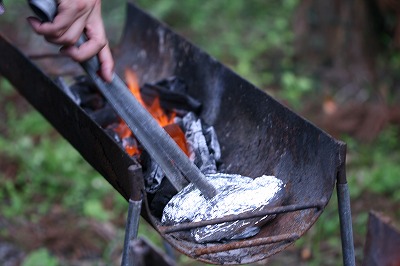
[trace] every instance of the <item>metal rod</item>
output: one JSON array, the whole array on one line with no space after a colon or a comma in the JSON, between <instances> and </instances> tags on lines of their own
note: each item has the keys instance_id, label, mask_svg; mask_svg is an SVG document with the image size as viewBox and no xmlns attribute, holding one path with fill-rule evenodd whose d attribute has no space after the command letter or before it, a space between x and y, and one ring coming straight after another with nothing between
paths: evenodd
<instances>
[{"instance_id":1,"label":"metal rod","mask_svg":"<svg viewBox=\"0 0 400 266\"><path fill-rule=\"evenodd\" d=\"M121 266L128 266L135 265L134 256L131 246L132 241L136 240L138 234L139 224L142 202L144 183L143 177L141 174L141 168L136 165L132 165L128 167L128 182L130 186L130 192L129 205L125 233L124 246L123 250Z\"/></svg>"},{"instance_id":2,"label":"metal rod","mask_svg":"<svg viewBox=\"0 0 400 266\"><path fill-rule=\"evenodd\" d=\"M218 244L202 248L195 249L193 253L197 256L214 253L223 252L230 250L238 249L243 248L252 247L269 244L285 241L286 242L293 242L299 238L299 234L284 234L280 235L261 238L257 238L253 240L238 241L232 242L225 244Z\"/></svg>"},{"instance_id":3,"label":"metal rod","mask_svg":"<svg viewBox=\"0 0 400 266\"><path fill-rule=\"evenodd\" d=\"M348 187L346 175L346 169L345 165L346 161L346 144L343 143L339 152L339 156L341 163L338 170L337 177L337 188L338 208L340 224L340 228L342 245L343 261L343 265L348 266L355 266L355 257L353 236L352 223L350 200L349 188Z\"/></svg>"},{"instance_id":4,"label":"metal rod","mask_svg":"<svg viewBox=\"0 0 400 266\"><path fill-rule=\"evenodd\" d=\"M338 204L341 236L342 245L343 261L344 266L351 266L355 265L355 258L353 237L352 224L350 201L349 191L347 183L345 184L341 184L337 183Z\"/></svg>"},{"instance_id":5,"label":"metal rod","mask_svg":"<svg viewBox=\"0 0 400 266\"><path fill-rule=\"evenodd\" d=\"M141 208L142 204L142 200L136 201L129 199L129 206L126 226L125 233L124 245L121 266L130 266L134 265L134 257L132 251L130 247L130 243L136 239L137 239L139 224Z\"/></svg>"},{"instance_id":6,"label":"metal rod","mask_svg":"<svg viewBox=\"0 0 400 266\"><path fill-rule=\"evenodd\" d=\"M162 226L158 227L161 233L167 234L191 229L205 226L210 225L218 224L226 222L230 222L260 217L267 215L271 215L275 214L291 212L301 210L313 208L318 209L323 209L323 202L307 204L296 204L271 208L261 211L257 212L251 211L247 212L237 215L229 215L219 218L212 219L203 221L186 223L182 223L177 225L169 226Z\"/></svg>"}]
</instances>

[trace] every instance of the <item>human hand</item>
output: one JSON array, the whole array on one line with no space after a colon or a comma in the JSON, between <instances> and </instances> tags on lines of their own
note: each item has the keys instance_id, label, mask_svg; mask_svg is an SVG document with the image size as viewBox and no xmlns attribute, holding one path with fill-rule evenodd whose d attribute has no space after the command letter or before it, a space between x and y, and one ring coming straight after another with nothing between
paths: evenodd
<instances>
[{"instance_id":1,"label":"human hand","mask_svg":"<svg viewBox=\"0 0 400 266\"><path fill-rule=\"evenodd\" d=\"M38 19L34 17L29 17L28 21L36 33L43 35L48 42L55 44L62 45L60 52L69 56L74 60L80 62L84 61L98 54L100 65L99 75L107 82L111 82L113 75L114 62L106 36L101 13L101 0L58 0L58 13L52 22L42 22ZM78 47L75 45L82 33L85 33L88 40Z\"/></svg>"}]
</instances>

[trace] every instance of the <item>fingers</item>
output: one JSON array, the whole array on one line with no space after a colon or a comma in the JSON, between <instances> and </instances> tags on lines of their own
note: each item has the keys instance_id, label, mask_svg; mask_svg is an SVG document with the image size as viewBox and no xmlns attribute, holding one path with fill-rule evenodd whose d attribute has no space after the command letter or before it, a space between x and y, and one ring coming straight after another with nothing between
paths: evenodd
<instances>
[{"instance_id":1,"label":"fingers","mask_svg":"<svg viewBox=\"0 0 400 266\"><path fill-rule=\"evenodd\" d=\"M69 56L76 61L81 62L89 59L97 54L98 56L100 67L98 74L107 82L111 82L113 78L114 68L114 62L109 45L107 44L101 49L99 53L93 52L97 50L90 49L89 41L83 44L79 47L74 46L64 47L60 50L63 54L65 54Z\"/></svg>"},{"instance_id":2,"label":"fingers","mask_svg":"<svg viewBox=\"0 0 400 266\"><path fill-rule=\"evenodd\" d=\"M53 30L53 24L49 23L42 23L36 18L31 17L27 19L29 23L35 32L41 35L43 35L46 40L51 43L59 45L72 45L76 43L83 31L82 27L78 25L74 25L66 30Z\"/></svg>"},{"instance_id":3,"label":"fingers","mask_svg":"<svg viewBox=\"0 0 400 266\"><path fill-rule=\"evenodd\" d=\"M107 82L111 82L113 74L114 63L109 45L106 36L101 15L100 9L93 9L93 17L89 18L86 24L85 30L87 41L82 44L78 47L74 46L66 46L61 49L62 53L66 54L75 60L81 62L86 60L98 54L99 61L101 68L99 72L100 76Z\"/></svg>"},{"instance_id":4,"label":"fingers","mask_svg":"<svg viewBox=\"0 0 400 266\"><path fill-rule=\"evenodd\" d=\"M28 20L35 32L45 37L47 41L55 44L68 45L73 45L77 40L86 27L87 22L89 21L90 17L99 17L101 21L101 0L58 0L58 12L53 21L41 23L38 19L32 18L28 18Z\"/></svg>"},{"instance_id":5,"label":"fingers","mask_svg":"<svg viewBox=\"0 0 400 266\"><path fill-rule=\"evenodd\" d=\"M101 0L58 0L58 13L52 22L43 23L38 19L30 16L27 20L35 32L44 36L47 41L58 45L62 45L61 52L69 56L74 60L80 62L84 61L98 54L101 67L100 74L105 81L111 82L113 73L114 63L108 43L105 32L101 14ZM84 31L88 40L78 47L75 44L81 36Z\"/></svg>"},{"instance_id":6,"label":"fingers","mask_svg":"<svg viewBox=\"0 0 400 266\"><path fill-rule=\"evenodd\" d=\"M73 24L67 24L64 22L60 22L59 16L57 16L53 23L44 23L40 22L37 18L32 17L28 18L28 21L35 32L40 35L43 35L48 42L59 45L72 45L76 43L85 28L85 23L84 18L80 18L75 20Z\"/></svg>"},{"instance_id":7,"label":"fingers","mask_svg":"<svg viewBox=\"0 0 400 266\"><path fill-rule=\"evenodd\" d=\"M85 61L99 53L106 45L106 40L102 40L91 38L89 39L79 46L74 46L76 45L69 46L67 45L62 47L60 50L63 54L70 56L73 60L80 62Z\"/></svg>"},{"instance_id":8,"label":"fingers","mask_svg":"<svg viewBox=\"0 0 400 266\"><path fill-rule=\"evenodd\" d=\"M70 25L68 29L63 29L56 31L53 32L53 34L49 34L45 35L45 38L48 42L59 45L74 45L82 34L84 30L84 26L81 25L84 25L79 23L75 23L71 25Z\"/></svg>"},{"instance_id":9,"label":"fingers","mask_svg":"<svg viewBox=\"0 0 400 266\"><path fill-rule=\"evenodd\" d=\"M101 67L100 72L101 77L107 82L111 83L114 75L114 62L108 43L99 53L98 55Z\"/></svg>"}]
</instances>

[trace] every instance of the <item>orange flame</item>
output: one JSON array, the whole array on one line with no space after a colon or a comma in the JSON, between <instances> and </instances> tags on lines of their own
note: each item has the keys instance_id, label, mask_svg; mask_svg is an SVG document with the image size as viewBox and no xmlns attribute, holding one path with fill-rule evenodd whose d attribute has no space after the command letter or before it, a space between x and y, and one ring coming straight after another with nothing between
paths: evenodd
<instances>
[{"instance_id":1,"label":"orange flame","mask_svg":"<svg viewBox=\"0 0 400 266\"><path fill-rule=\"evenodd\" d=\"M173 122L176 116L176 112L172 112L169 114L166 113L161 106L160 100L157 96L150 105L146 104L143 99L140 92L140 88L136 74L132 70L128 69L125 72L126 82L129 89L142 106L146 108L149 113L153 116L160 126L164 127L168 134L173 138L180 148L184 151L186 155L189 155L188 150L186 144L186 139L183 132L179 126ZM121 120L120 124L114 129L121 139L126 138L132 136L132 133L124 121ZM136 147L132 145L126 145L125 149L130 156L136 155L142 152Z\"/></svg>"}]
</instances>

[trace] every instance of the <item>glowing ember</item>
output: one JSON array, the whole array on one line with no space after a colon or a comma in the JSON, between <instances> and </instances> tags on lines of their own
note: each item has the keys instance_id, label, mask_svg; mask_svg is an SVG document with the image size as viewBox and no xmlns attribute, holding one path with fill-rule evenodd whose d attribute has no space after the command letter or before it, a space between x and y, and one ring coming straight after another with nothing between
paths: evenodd
<instances>
[{"instance_id":1,"label":"glowing ember","mask_svg":"<svg viewBox=\"0 0 400 266\"><path fill-rule=\"evenodd\" d=\"M125 72L126 82L129 89L141 105L147 109L147 110L153 117L167 132L175 141L182 150L188 155L188 150L186 144L186 140L184 134L179 125L175 124L174 119L176 116L176 112L172 111L166 112L161 106L159 97L154 98L152 102L148 104L144 101L140 92L140 88L136 74L132 70L128 69ZM124 121L121 120L120 124L114 128L114 130L122 140L134 136ZM141 152L136 145L126 144L124 147L127 153L131 156L136 155L141 153Z\"/></svg>"},{"instance_id":2,"label":"glowing ember","mask_svg":"<svg viewBox=\"0 0 400 266\"><path fill-rule=\"evenodd\" d=\"M184 132L182 130L179 125L174 123L175 124L170 124L165 126L164 128L166 131L173 139L184 152L187 156L189 156L189 152L187 146L187 144Z\"/></svg>"}]
</instances>

